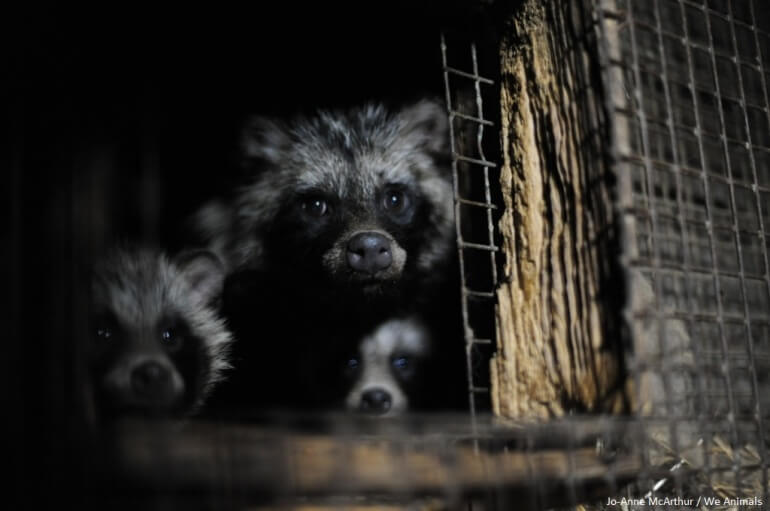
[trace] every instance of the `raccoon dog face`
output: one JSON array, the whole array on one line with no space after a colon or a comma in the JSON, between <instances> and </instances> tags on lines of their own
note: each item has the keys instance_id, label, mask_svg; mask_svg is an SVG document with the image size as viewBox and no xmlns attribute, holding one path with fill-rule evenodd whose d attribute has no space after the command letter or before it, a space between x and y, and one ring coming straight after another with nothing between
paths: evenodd
<instances>
[{"instance_id":1,"label":"raccoon dog face","mask_svg":"<svg viewBox=\"0 0 770 511\"><path fill-rule=\"evenodd\" d=\"M395 415L405 412L409 407L409 395L418 390L422 377L422 367L429 354L431 344L429 334L425 326L415 318L389 320L377 327L374 332L364 338L359 347L358 353L348 359L344 370L351 386L345 400L345 405L348 410L378 415Z\"/></svg>"},{"instance_id":2,"label":"raccoon dog face","mask_svg":"<svg viewBox=\"0 0 770 511\"><path fill-rule=\"evenodd\" d=\"M229 365L227 358L231 336L213 306L221 291L224 277L223 266L213 254L203 251L187 252L170 261L163 253L148 249L118 249L97 265L92 285L92 338L90 342L91 366L98 406L106 415L129 413L157 415L182 415L193 412L201 403Z\"/></svg>"},{"instance_id":3,"label":"raccoon dog face","mask_svg":"<svg viewBox=\"0 0 770 511\"><path fill-rule=\"evenodd\" d=\"M260 118L252 119L244 133L242 143L245 163L254 178L241 189L231 213L234 230L226 244L229 264L236 268L261 267L280 268L282 273L306 279L316 277L327 283L352 286L365 291L381 291L406 279L417 281L426 277L446 260L451 251L454 230L451 174L448 168L447 116L439 104L423 101L396 112L390 112L380 105L371 105L345 112L323 112L285 124ZM204 226L221 225L217 220L203 219Z\"/></svg>"}]
</instances>

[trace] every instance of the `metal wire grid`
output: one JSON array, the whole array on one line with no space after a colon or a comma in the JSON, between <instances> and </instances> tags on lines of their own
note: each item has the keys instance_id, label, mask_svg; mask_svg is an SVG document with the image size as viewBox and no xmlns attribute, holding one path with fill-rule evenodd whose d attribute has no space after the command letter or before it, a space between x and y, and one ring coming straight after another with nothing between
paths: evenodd
<instances>
[{"instance_id":1,"label":"metal wire grid","mask_svg":"<svg viewBox=\"0 0 770 511\"><path fill-rule=\"evenodd\" d=\"M499 249L495 240L495 224L492 213L499 207L493 201L489 171L498 167L484 155L485 129L487 134L496 132L494 123L484 116L482 87L494 86L494 81L480 75L476 44L470 43L470 62L471 68L469 72L449 65L447 37L441 34L441 46L446 104L449 118L450 144L454 190L454 198L457 244L461 282L461 305L467 365L467 379L470 413L473 418L479 410L477 395L483 394L488 398L490 390L488 376L483 382L478 369L481 364L488 364L489 359L478 347L490 348L495 344L491 336L479 337L476 332L480 330L492 333L487 326L481 327L470 311L473 302L480 303L489 309L493 307L498 276L497 271L496 254ZM474 285L469 277L469 259L474 257L468 252L481 254L481 259L488 258L489 277L482 286ZM463 227L464 221L474 214L472 210L483 211L485 234L470 236ZM468 91L471 84L474 97L472 111L463 112L455 89ZM476 154L463 154L463 129L457 125L461 122L465 122L475 143L464 149L472 151ZM479 184L483 185L483 195L476 197L467 197L468 190ZM460 167L463 163L471 169L464 181ZM451 77L458 77L463 83L453 87Z\"/></svg>"},{"instance_id":2,"label":"metal wire grid","mask_svg":"<svg viewBox=\"0 0 770 511\"><path fill-rule=\"evenodd\" d=\"M674 454L684 451L687 442L700 441L703 468L708 481L727 470L733 472L736 489L744 486L748 472L758 471L765 502L768 496L768 401L770 361L770 268L768 257L770 221L770 140L767 66L770 62L770 46L767 32L757 26L759 2L666 0L599 2L606 54L615 58L606 64L622 70L623 84L607 83L608 90L623 88L615 97L616 124L623 125L613 151L621 181L621 207L635 229L623 258L630 269L641 272L651 283L657 307L629 316L630 323L654 322L658 346L653 357L638 355L629 363L639 383L646 373L657 373L664 389L651 413L669 417L667 441ZM716 459L714 442L719 435L726 435L734 456L726 463ZM678 323L684 326L690 339L675 347L670 325ZM742 459L741 446L755 445L759 460ZM619 53L607 48L614 44L609 24L617 22ZM676 491L682 495L684 480L675 476ZM634 347L640 353L640 344L649 341L635 338ZM605 82L620 75L605 71ZM693 422L699 433L686 432ZM673 347L681 353L671 356Z\"/></svg>"}]
</instances>

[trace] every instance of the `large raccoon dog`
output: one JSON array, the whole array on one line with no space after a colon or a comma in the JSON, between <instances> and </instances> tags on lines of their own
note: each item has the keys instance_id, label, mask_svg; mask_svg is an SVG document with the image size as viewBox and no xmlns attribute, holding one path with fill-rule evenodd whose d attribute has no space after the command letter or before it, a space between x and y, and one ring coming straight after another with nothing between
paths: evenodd
<instances>
[{"instance_id":1,"label":"large raccoon dog","mask_svg":"<svg viewBox=\"0 0 770 511\"><path fill-rule=\"evenodd\" d=\"M423 100L395 110L374 103L345 111L323 111L284 122L257 117L248 121L241 137L242 161L247 180L230 199L208 204L195 217L196 229L211 250L221 255L228 268L224 310L240 341L236 347L237 370L215 398L215 402L252 406L258 409L275 406L305 407L308 397L301 383L303 368L313 364L326 365L334 349L357 339L386 319L432 308L440 312L448 330L461 331L447 317L459 318L455 263L454 212L446 111L439 103Z\"/></svg>"},{"instance_id":2,"label":"large raccoon dog","mask_svg":"<svg viewBox=\"0 0 770 511\"><path fill-rule=\"evenodd\" d=\"M92 380L98 412L107 416L130 414L184 416L196 411L229 366L228 355L232 338L223 320L218 315L215 307L223 286L224 268L215 255L205 251L189 251L171 259L153 248L118 248L96 265L92 284L92 322L93 338L90 345Z\"/></svg>"},{"instance_id":3,"label":"large raccoon dog","mask_svg":"<svg viewBox=\"0 0 770 511\"><path fill-rule=\"evenodd\" d=\"M372 104L343 112L322 112L285 123L258 117L249 121L242 135L243 163L249 177L230 203L211 203L197 214L197 228L213 250L222 254L231 272L254 270L278 277L280 289L288 290L293 303L301 294L320 305L329 299L347 311L360 304L366 306L389 299L395 303L425 295L426 287L445 277L453 254L454 226L452 181L449 165L447 115L440 104L424 100L393 112L383 106Z\"/></svg>"}]
</instances>

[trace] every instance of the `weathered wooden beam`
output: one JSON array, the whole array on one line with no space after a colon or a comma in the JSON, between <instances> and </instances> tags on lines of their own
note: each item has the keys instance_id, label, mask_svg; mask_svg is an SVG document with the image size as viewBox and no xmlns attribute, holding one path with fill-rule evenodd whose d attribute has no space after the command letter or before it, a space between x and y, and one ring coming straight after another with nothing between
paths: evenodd
<instances>
[{"instance_id":1,"label":"weathered wooden beam","mask_svg":"<svg viewBox=\"0 0 770 511\"><path fill-rule=\"evenodd\" d=\"M502 149L501 184L505 210L500 223L505 261L503 282L498 291L498 332L497 353L491 363L493 409L496 414L516 418L550 418L574 411L603 411L620 409L624 403L619 350L619 315L623 285L614 265L616 257L612 185L606 162L607 132L598 77L595 36L590 13L582 11L578 2L554 2L524 1L508 21L500 46L501 72L501 124Z\"/></svg>"}]
</instances>

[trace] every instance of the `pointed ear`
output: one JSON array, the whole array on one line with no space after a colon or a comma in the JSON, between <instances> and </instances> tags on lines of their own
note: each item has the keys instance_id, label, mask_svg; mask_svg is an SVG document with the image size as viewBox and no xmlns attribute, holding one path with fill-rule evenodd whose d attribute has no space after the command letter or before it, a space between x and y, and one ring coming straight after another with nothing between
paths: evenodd
<instances>
[{"instance_id":1,"label":"pointed ear","mask_svg":"<svg viewBox=\"0 0 770 511\"><path fill-rule=\"evenodd\" d=\"M280 162L290 143L288 128L280 122L263 117L256 116L248 119L244 125L241 135L241 147L242 165L247 167L264 162L271 164L276 164Z\"/></svg>"},{"instance_id":2,"label":"pointed ear","mask_svg":"<svg viewBox=\"0 0 770 511\"><path fill-rule=\"evenodd\" d=\"M443 104L434 100L425 99L404 108L398 114L402 121L402 134L414 141L419 146L431 153L445 155L449 153L449 136L447 111Z\"/></svg>"},{"instance_id":3,"label":"pointed ear","mask_svg":"<svg viewBox=\"0 0 770 511\"><path fill-rule=\"evenodd\" d=\"M177 255L174 261L182 276L198 299L208 304L215 303L221 296L224 286L226 274L224 265L215 254L206 250L188 250Z\"/></svg>"}]
</instances>

